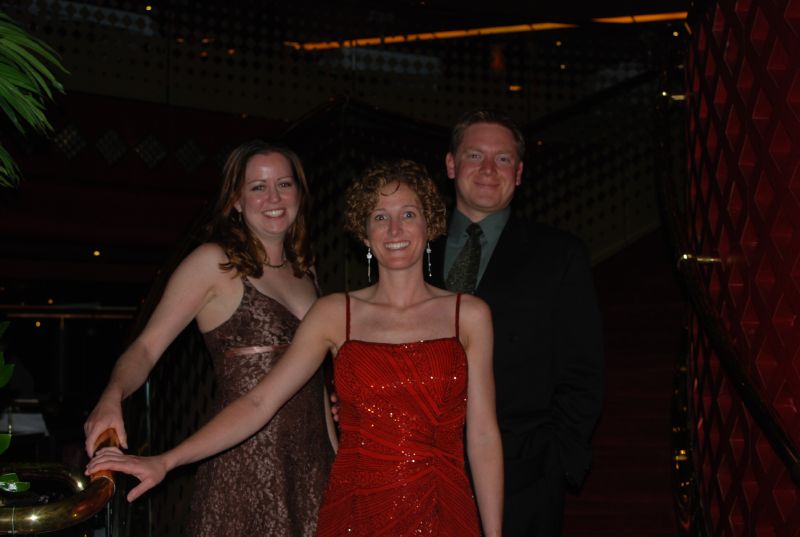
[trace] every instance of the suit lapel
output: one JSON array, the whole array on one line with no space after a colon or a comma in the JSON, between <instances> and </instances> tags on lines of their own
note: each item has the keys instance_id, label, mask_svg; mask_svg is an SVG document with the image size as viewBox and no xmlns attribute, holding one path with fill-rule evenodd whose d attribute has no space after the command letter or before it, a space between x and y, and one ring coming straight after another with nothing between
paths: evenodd
<instances>
[{"instance_id":1,"label":"suit lapel","mask_svg":"<svg viewBox=\"0 0 800 537\"><path fill-rule=\"evenodd\" d=\"M505 225L476 291L477 296L483 296L505 281L513 281L513 276L521 265L519 257L527 257L531 254L526 251L523 230L512 218Z\"/></svg>"}]
</instances>

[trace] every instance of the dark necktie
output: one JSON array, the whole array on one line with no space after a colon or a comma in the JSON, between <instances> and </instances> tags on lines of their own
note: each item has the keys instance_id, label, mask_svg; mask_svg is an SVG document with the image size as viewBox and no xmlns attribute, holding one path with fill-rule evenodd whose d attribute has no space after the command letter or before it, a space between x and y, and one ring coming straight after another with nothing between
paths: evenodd
<instances>
[{"instance_id":1,"label":"dark necktie","mask_svg":"<svg viewBox=\"0 0 800 537\"><path fill-rule=\"evenodd\" d=\"M481 247L480 240L482 233L481 227L475 223L471 223L466 229L468 236L467 241L463 248L458 255L446 278L446 285L449 290L456 292L474 293L477 286L477 278L480 264L481 252Z\"/></svg>"}]
</instances>

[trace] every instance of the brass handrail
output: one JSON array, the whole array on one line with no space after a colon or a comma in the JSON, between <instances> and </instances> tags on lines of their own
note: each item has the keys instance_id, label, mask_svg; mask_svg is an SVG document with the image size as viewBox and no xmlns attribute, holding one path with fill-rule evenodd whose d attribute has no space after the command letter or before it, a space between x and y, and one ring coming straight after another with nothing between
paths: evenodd
<instances>
[{"instance_id":1,"label":"brass handrail","mask_svg":"<svg viewBox=\"0 0 800 537\"><path fill-rule=\"evenodd\" d=\"M683 263L680 270L699 321L714 349L725 372L735 387L749 413L758 424L770 444L785 465L790 476L795 484L800 488L800 452L773 414L772 410L766 405L741 366L739 356L717 313L712 307L702 284L697 263Z\"/></svg>"},{"instance_id":2,"label":"brass handrail","mask_svg":"<svg viewBox=\"0 0 800 537\"><path fill-rule=\"evenodd\" d=\"M86 477L66 465L47 463L8 463L1 471L14 471L22 480L48 480L63 483L71 487L75 494L58 501L42 505L0 507L0 533L9 534L30 534L61 530L89 519L101 510L113 496L115 489L114 474L110 471L101 471ZM119 447L119 441L114 429L108 429L98 439L96 443L97 449L104 447Z\"/></svg>"},{"instance_id":3,"label":"brass handrail","mask_svg":"<svg viewBox=\"0 0 800 537\"><path fill-rule=\"evenodd\" d=\"M745 406L762 431L775 452L785 465L788 473L796 486L800 487L800 451L783 428L771 409L766 405L741 366L742 362L736 349L718 314L712 305L702 279L698 265L724 263L725 261L712 257L689 254L687 229L679 218L675 209L679 206L674 188L668 188L668 179L662 179L660 183L666 214L665 219L676 248L680 253L677 265L698 320L718 356L721 366L732 383Z\"/></svg>"}]
</instances>

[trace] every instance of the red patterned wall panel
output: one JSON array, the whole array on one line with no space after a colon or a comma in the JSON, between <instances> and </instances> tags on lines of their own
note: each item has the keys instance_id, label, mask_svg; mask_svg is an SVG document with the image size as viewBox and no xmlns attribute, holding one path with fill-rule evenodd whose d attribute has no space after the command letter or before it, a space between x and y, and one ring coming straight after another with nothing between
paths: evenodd
<instances>
[{"instance_id":1,"label":"red patterned wall panel","mask_svg":"<svg viewBox=\"0 0 800 537\"><path fill-rule=\"evenodd\" d=\"M715 308L734 343L745 374L795 445L800 446L800 333L797 316L800 311L800 91L800 0L720 1L695 21L688 65L690 185L689 193L690 239L696 253L721 258L722 262L705 270L706 285ZM692 332L692 403L695 421L696 453L701 496L712 535L800 536L800 497L784 466L746 410L702 332L695 326Z\"/></svg>"}]
</instances>

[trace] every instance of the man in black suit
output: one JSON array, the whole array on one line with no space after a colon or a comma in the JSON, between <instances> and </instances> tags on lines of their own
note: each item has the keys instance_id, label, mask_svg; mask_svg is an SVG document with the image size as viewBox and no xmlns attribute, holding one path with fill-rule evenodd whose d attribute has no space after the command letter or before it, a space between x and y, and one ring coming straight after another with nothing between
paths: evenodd
<instances>
[{"instance_id":1,"label":"man in black suit","mask_svg":"<svg viewBox=\"0 0 800 537\"><path fill-rule=\"evenodd\" d=\"M450 150L446 156L447 174L455 182L456 202L447 237L434 243L434 284L472 292L486 301L492 310L495 336L494 359L498 418L503 440L505 467L505 499L504 536L560 536L566 488L579 488L591 463L590 438L602 407L603 369L600 319L593 288L589 257L583 244L574 236L542 225L513 218L509 207L516 188L521 184L525 143L520 129L506 115L484 110L466 114L453 130ZM474 275L464 277L462 252L471 240Z\"/></svg>"}]
</instances>

